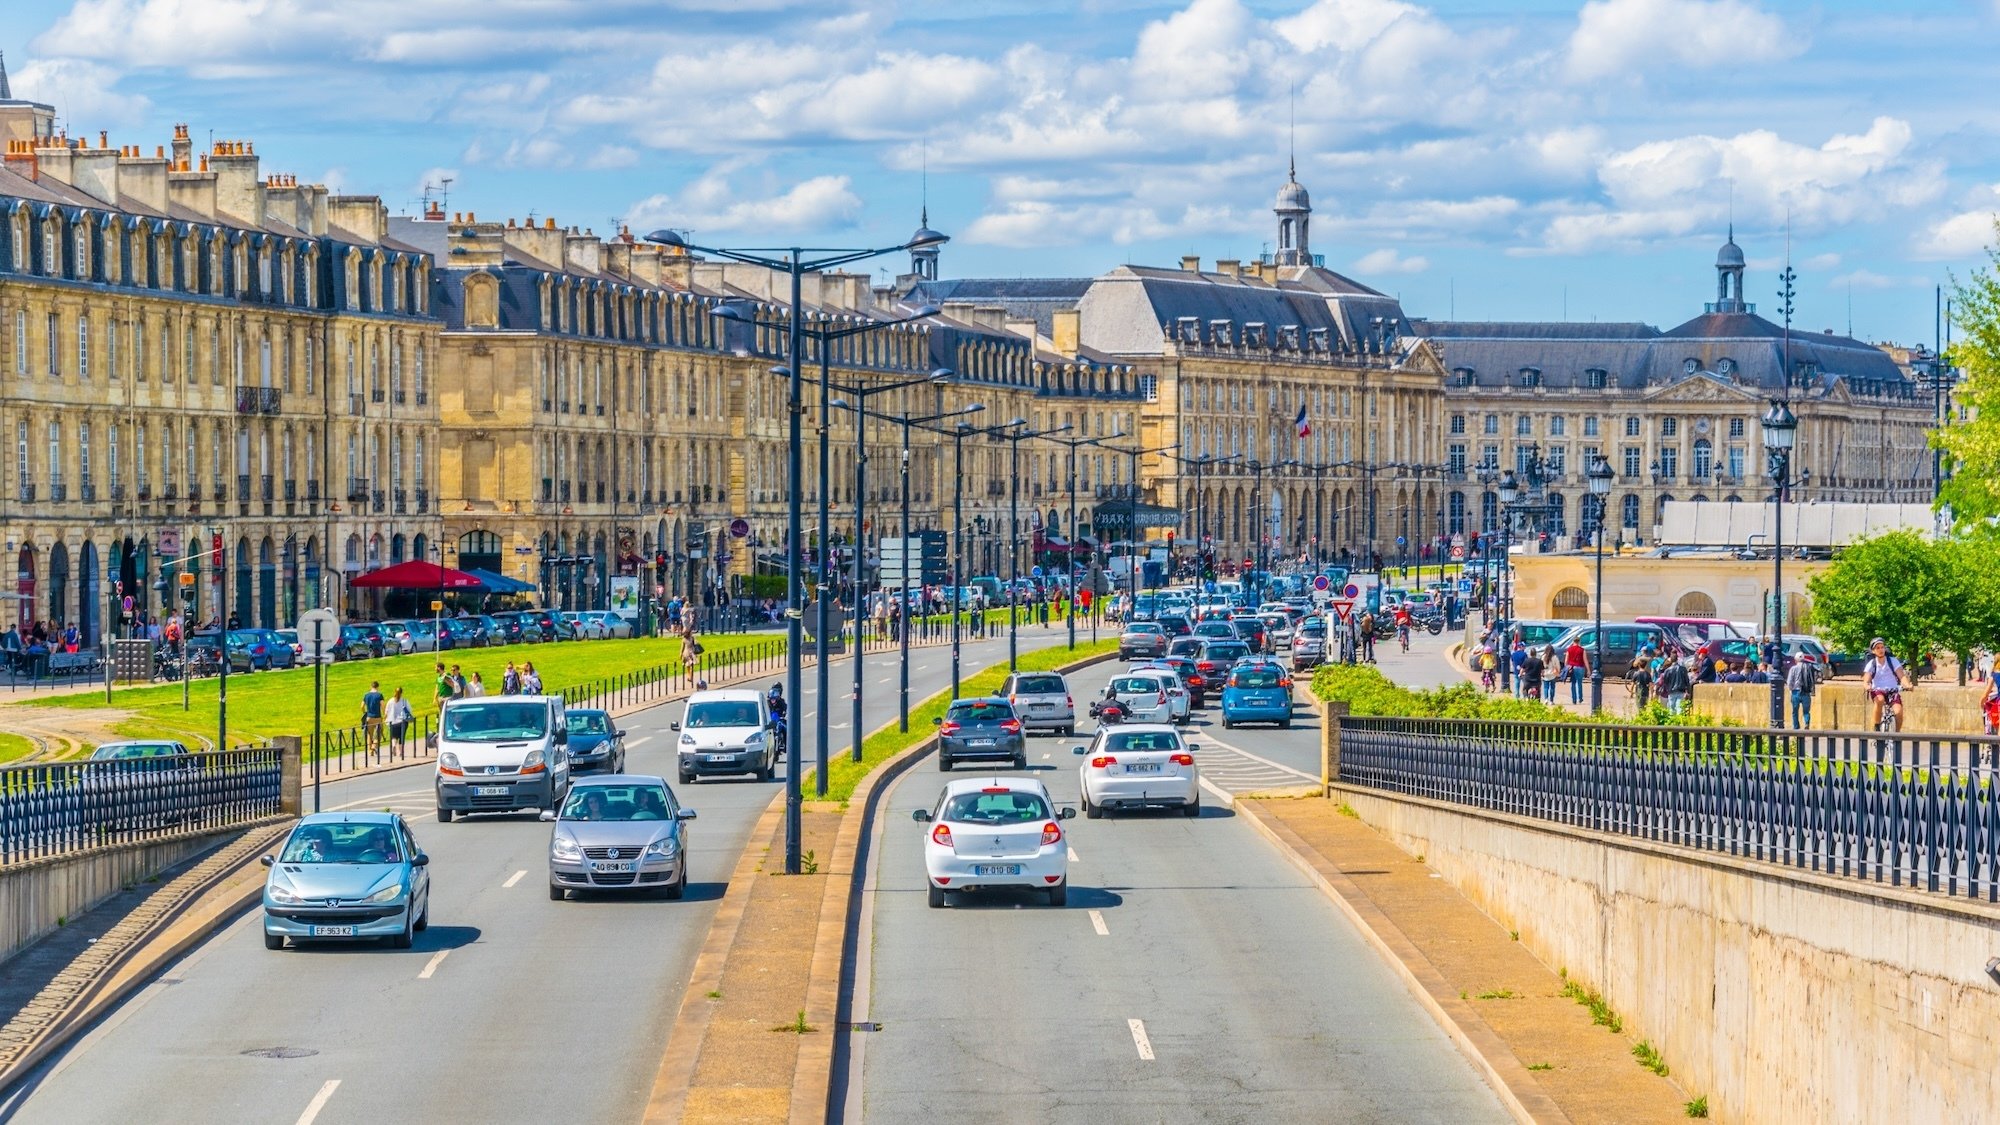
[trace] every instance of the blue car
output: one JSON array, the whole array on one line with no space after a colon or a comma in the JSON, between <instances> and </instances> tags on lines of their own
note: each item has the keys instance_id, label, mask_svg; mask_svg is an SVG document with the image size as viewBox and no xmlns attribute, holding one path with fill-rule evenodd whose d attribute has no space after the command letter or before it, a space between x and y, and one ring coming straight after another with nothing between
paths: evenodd
<instances>
[{"instance_id":1,"label":"blue car","mask_svg":"<svg viewBox=\"0 0 2000 1125\"><path fill-rule=\"evenodd\" d=\"M262 863L270 869L263 898L266 949L282 949L288 937L291 941L381 939L396 949L410 948L414 933L427 929L430 891L429 856L420 850L406 820L395 813L356 810L310 814L299 820L277 857L265 856Z\"/></svg>"},{"instance_id":2,"label":"blue car","mask_svg":"<svg viewBox=\"0 0 2000 1125\"><path fill-rule=\"evenodd\" d=\"M591 773L623 774L625 767L624 730L617 728L607 711L593 709L573 709L566 712L568 735L568 752L572 772L576 774Z\"/></svg>"},{"instance_id":3,"label":"blue car","mask_svg":"<svg viewBox=\"0 0 2000 1125\"><path fill-rule=\"evenodd\" d=\"M1221 691L1222 724L1226 729L1248 722L1272 722L1281 728L1290 728L1292 719L1291 677L1277 661L1258 659L1239 662L1230 671Z\"/></svg>"}]
</instances>

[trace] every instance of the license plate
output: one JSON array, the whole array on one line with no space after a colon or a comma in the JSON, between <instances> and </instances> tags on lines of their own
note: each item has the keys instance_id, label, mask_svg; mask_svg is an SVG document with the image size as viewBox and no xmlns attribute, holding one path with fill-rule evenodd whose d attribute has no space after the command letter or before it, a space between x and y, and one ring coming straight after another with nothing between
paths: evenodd
<instances>
[{"instance_id":1,"label":"license plate","mask_svg":"<svg viewBox=\"0 0 2000 1125\"><path fill-rule=\"evenodd\" d=\"M1017 876L1021 874L1021 866L1013 864L1000 864L996 865L975 865L975 876Z\"/></svg>"},{"instance_id":2,"label":"license plate","mask_svg":"<svg viewBox=\"0 0 2000 1125\"><path fill-rule=\"evenodd\" d=\"M991 746L995 745L995 740L991 739L970 739L966 741L968 746Z\"/></svg>"},{"instance_id":3,"label":"license plate","mask_svg":"<svg viewBox=\"0 0 2000 1125\"><path fill-rule=\"evenodd\" d=\"M311 936L318 937L354 937L357 929L352 925L313 925L311 929Z\"/></svg>"},{"instance_id":4,"label":"license plate","mask_svg":"<svg viewBox=\"0 0 2000 1125\"><path fill-rule=\"evenodd\" d=\"M1030 704L1029 710L1036 712L1051 712L1055 709L1053 704L1038 704Z\"/></svg>"},{"instance_id":5,"label":"license plate","mask_svg":"<svg viewBox=\"0 0 2000 1125\"><path fill-rule=\"evenodd\" d=\"M593 861L589 864L591 872L600 873L622 873L634 871L637 865L633 862Z\"/></svg>"},{"instance_id":6,"label":"license plate","mask_svg":"<svg viewBox=\"0 0 2000 1125\"><path fill-rule=\"evenodd\" d=\"M479 796L503 796L509 793L509 787L503 786L481 786L474 789L474 795Z\"/></svg>"},{"instance_id":7,"label":"license plate","mask_svg":"<svg viewBox=\"0 0 2000 1125\"><path fill-rule=\"evenodd\" d=\"M1125 769L1128 774L1146 773L1155 774L1162 772L1163 766L1157 763L1135 763L1126 765Z\"/></svg>"},{"instance_id":8,"label":"license plate","mask_svg":"<svg viewBox=\"0 0 2000 1125\"><path fill-rule=\"evenodd\" d=\"M726 763L733 760L733 755L723 754L710 754L704 756L704 761L711 763Z\"/></svg>"}]
</instances>

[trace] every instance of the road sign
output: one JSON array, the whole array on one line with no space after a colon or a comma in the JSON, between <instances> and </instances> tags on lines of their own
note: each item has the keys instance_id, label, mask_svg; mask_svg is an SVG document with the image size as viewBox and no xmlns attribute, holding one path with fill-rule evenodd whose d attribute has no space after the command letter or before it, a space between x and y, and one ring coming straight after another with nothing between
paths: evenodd
<instances>
[{"instance_id":1,"label":"road sign","mask_svg":"<svg viewBox=\"0 0 2000 1125\"><path fill-rule=\"evenodd\" d=\"M1451 550L1451 558L1456 561L1462 561L1466 556L1465 548L1463 544L1454 544Z\"/></svg>"},{"instance_id":2,"label":"road sign","mask_svg":"<svg viewBox=\"0 0 2000 1125\"><path fill-rule=\"evenodd\" d=\"M1326 575L1317 575L1313 581L1313 587L1315 591L1323 592L1329 589L1331 583Z\"/></svg>"},{"instance_id":3,"label":"road sign","mask_svg":"<svg viewBox=\"0 0 2000 1125\"><path fill-rule=\"evenodd\" d=\"M331 609L320 608L308 611L299 617L296 628L301 644L303 658L310 662L322 661L333 652L340 634L340 621Z\"/></svg>"},{"instance_id":4,"label":"road sign","mask_svg":"<svg viewBox=\"0 0 2000 1125\"><path fill-rule=\"evenodd\" d=\"M1349 623L1354 604L1353 600L1332 600L1332 605L1340 622L1344 624Z\"/></svg>"},{"instance_id":5,"label":"road sign","mask_svg":"<svg viewBox=\"0 0 2000 1125\"><path fill-rule=\"evenodd\" d=\"M1359 587L1356 584L1350 583L1344 586L1342 593L1344 597L1348 599L1355 599L1359 597L1360 593Z\"/></svg>"},{"instance_id":6,"label":"road sign","mask_svg":"<svg viewBox=\"0 0 2000 1125\"><path fill-rule=\"evenodd\" d=\"M750 530L750 526L747 520L742 518L737 518L730 521L729 530L731 537L740 539L748 537Z\"/></svg>"}]
</instances>

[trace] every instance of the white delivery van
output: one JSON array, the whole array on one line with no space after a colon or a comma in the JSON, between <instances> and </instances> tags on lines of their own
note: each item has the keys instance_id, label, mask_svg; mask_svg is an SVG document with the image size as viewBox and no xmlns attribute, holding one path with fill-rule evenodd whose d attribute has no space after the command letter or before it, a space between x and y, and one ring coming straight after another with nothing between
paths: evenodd
<instances>
[{"instance_id":1,"label":"white delivery van","mask_svg":"<svg viewBox=\"0 0 2000 1125\"><path fill-rule=\"evenodd\" d=\"M772 779L778 752L776 730L764 696L754 689L735 688L697 691L688 698L681 720L670 725L678 733L678 780L687 785L706 775L753 774L760 782Z\"/></svg>"},{"instance_id":2,"label":"white delivery van","mask_svg":"<svg viewBox=\"0 0 2000 1125\"><path fill-rule=\"evenodd\" d=\"M570 783L564 701L560 696L475 696L447 701L440 716L437 738L438 757L435 772L436 806L439 823L449 823L459 814L557 808Z\"/></svg>"}]
</instances>

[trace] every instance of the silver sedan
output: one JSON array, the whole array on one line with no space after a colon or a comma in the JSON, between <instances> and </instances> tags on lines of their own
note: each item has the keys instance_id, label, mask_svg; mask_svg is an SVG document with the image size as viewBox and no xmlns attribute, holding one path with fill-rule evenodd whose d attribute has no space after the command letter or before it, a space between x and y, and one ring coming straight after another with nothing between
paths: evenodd
<instances>
[{"instance_id":1,"label":"silver sedan","mask_svg":"<svg viewBox=\"0 0 2000 1125\"><path fill-rule=\"evenodd\" d=\"M540 819L553 822L549 856L549 898L562 901L571 890L655 891L670 899L681 899L686 889L687 822L695 819L695 811L681 807L664 778L639 775L609 775L575 780L559 812L544 811Z\"/></svg>"}]
</instances>

